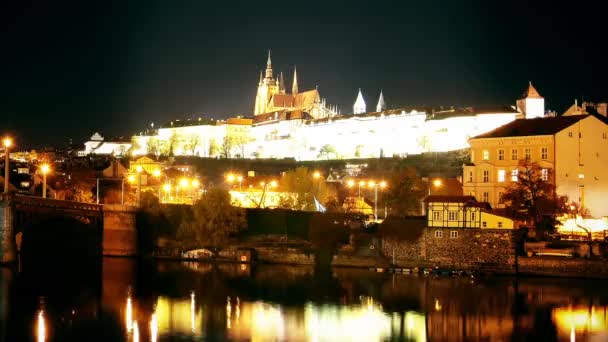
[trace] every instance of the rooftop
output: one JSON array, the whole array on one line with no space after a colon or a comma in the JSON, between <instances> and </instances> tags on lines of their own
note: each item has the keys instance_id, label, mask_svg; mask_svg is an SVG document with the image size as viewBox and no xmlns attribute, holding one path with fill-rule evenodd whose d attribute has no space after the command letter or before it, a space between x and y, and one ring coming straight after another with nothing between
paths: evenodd
<instances>
[{"instance_id":1,"label":"rooftop","mask_svg":"<svg viewBox=\"0 0 608 342\"><path fill-rule=\"evenodd\" d=\"M546 117L542 118L526 119L517 119L507 124L497 128L491 131L471 138L471 139L494 138L509 137L528 136L553 135L581 120L589 116L590 115L574 115L572 116Z\"/></svg>"}]
</instances>

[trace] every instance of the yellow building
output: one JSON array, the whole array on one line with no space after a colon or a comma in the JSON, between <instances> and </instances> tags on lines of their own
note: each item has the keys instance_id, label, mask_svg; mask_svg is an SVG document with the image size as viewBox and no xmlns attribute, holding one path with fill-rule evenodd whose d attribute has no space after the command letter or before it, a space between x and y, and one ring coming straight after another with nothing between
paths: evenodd
<instances>
[{"instance_id":1,"label":"yellow building","mask_svg":"<svg viewBox=\"0 0 608 342\"><path fill-rule=\"evenodd\" d=\"M487 202L477 202L474 196L453 196L434 195L426 197L425 201L427 212L427 227L448 228L470 228L493 229L514 229L514 223L511 219L490 213L491 207Z\"/></svg>"},{"instance_id":2,"label":"yellow building","mask_svg":"<svg viewBox=\"0 0 608 342\"><path fill-rule=\"evenodd\" d=\"M518 180L519 165L522 160L538 163L546 180L555 183L557 195L567 195L570 201L577 202L590 211L591 215L598 217L608 215L608 205L605 200L605 195L608 191L608 178L605 173L608 166L608 129L606 119L599 116L587 115L566 116L516 120L487 133L469 139L471 159L463 168L463 194L477 197L481 201L489 203L494 208L504 207L502 196L511 183Z\"/></svg>"}]
</instances>

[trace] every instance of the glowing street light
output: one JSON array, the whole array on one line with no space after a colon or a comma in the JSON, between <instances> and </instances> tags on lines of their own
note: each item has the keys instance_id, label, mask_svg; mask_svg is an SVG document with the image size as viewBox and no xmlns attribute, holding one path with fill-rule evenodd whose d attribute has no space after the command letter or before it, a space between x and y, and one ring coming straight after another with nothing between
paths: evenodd
<instances>
[{"instance_id":1,"label":"glowing street light","mask_svg":"<svg viewBox=\"0 0 608 342\"><path fill-rule=\"evenodd\" d=\"M46 176L50 171L50 166L46 163L41 166L40 170L43 175L43 198L46 198Z\"/></svg>"},{"instance_id":2,"label":"glowing street light","mask_svg":"<svg viewBox=\"0 0 608 342\"><path fill-rule=\"evenodd\" d=\"M10 169L9 165L10 161L10 148L12 145L12 139L9 137L5 137L3 140L3 145L5 149L5 165L4 186L4 192L8 194L9 188L9 175Z\"/></svg>"},{"instance_id":3,"label":"glowing street light","mask_svg":"<svg viewBox=\"0 0 608 342\"><path fill-rule=\"evenodd\" d=\"M157 178L160 178L161 174L161 173L160 169L155 169L153 172L153 176Z\"/></svg>"},{"instance_id":4,"label":"glowing street light","mask_svg":"<svg viewBox=\"0 0 608 342\"><path fill-rule=\"evenodd\" d=\"M433 186L429 185L428 188L428 194L430 197L431 193L431 188L433 187L438 188L442 186L442 180L438 178L437 178L433 180L432 185Z\"/></svg>"},{"instance_id":5,"label":"glowing street light","mask_svg":"<svg viewBox=\"0 0 608 342\"><path fill-rule=\"evenodd\" d=\"M354 186L355 182L355 181L351 179L347 181L347 185L350 189L351 188Z\"/></svg>"},{"instance_id":6,"label":"glowing street light","mask_svg":"<svg viewBox=\"0 0 608 342\"><path fill-rule=\"evenodd\" d=\"M378 189L379 187L383 189L384 189L388 186L387 185L386 181L376 182L372 180L368 182L368 184L370 188L374 188L374 217L376 222L378 218L377 212L378 194Z\"/></svg>"},{"instance_id":7,"label":"glowing street light","mask_svg":"<svg viewBox=\"0 0 608 342\"><path fill-rule=\"evenodd\" d=\"M200 184L200 181L197 179L193 179L191 183L192 187L196 189L199 188Z\"/></svg>"},{"instance_id":8,"label":"glowing street light","mask_svg":"<svg viewBox=\"0 0 608 342\"><path fill-rule=\"evenodd\" d=\"M319 179L321 177L321 173L319 171L315 171L313 174L313 178L315 179Z\"/></svg>"},{"instance_id":9,"label":"glowing street light","mask_svg":"<svg viewBox=\"0 0 608 342\"><path fill-rule=\"evenodd\" d=\"M276 188L278 186L278 182L276 180L272 180L270 183L271 188Z\"/></svg>"},{"instance_id":10,"label":"glowing street light","mask_svg":"<svg viewBox=\"0 0 608 342\"><path fill-rule=\"evenodd\" d=\"M228 183L233 183L235 179L236 178L234 174L228 174L226 178Z\"/></svg>"},{"instance_id":11,"label":"glowing street light","mask_svg":"<svg viewBox=\"0 0 608 342\"><path fill-rule=\"evenodd\" d=\"M180 187L185 188L189 187L189 182L187 178L182 178L179 183Z\"/></svg>"}]
</instances>

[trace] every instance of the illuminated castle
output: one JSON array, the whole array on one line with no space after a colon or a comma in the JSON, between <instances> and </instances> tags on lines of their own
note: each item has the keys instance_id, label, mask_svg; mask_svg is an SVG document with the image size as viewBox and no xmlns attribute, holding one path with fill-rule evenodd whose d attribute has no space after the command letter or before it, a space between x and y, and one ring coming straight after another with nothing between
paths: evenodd
<instances>
[{"instance_id":1,"label":"illuminated castle","mask_svg":"<svg viewBox=\"0 0 608 342\"><path fill-rule=\"evenodd\" d=\"M203 157L250 158L293 158L298 160L400 157L427 152L443 152L469 148L468 138L485 133L519 118L532 118L544 115L544 100L530 82L523 99L518 100L516 106L472 107L459 108L449 107L407 107L387 109L384 93L380 91L375 111L368 112L364 93L359 89L350 114L341 114L336 106L328 106L317 89L300 92L295 67L291 93L286 91L282 72L275 78L269 51L265 72L260 74L252 117L212 122L200 119L183 122L175 121L158 129L154 134L143 134L135 137L134 154L151 154L148 141L153 141L154 151L176 155L194 155Z\"/></svg>"}]
</instances>

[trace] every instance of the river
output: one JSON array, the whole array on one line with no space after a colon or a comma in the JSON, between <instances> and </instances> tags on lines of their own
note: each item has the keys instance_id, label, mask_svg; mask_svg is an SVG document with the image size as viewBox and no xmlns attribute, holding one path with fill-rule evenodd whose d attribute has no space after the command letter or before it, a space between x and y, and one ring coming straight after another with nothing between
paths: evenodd
<instances>
[{"instance_id":1,"label":"river","mask_svg":"<svg viewBox=\"0 0 608 342\"><path fill-rule=\"evenodd\" d=\"M32 267L0 268L0 342L27 341L225 341L374 341L397 340L426 341L565 341L608 340L608 295L607 282L550 278L481 278L421 276L377 273L362 269L336 268L329 271L316 271L311 267L268 265L207 264L190 262L138 262L129 259L105 258L102 263L80 265L53 261Z\"/></svg>"}]
</instances>

